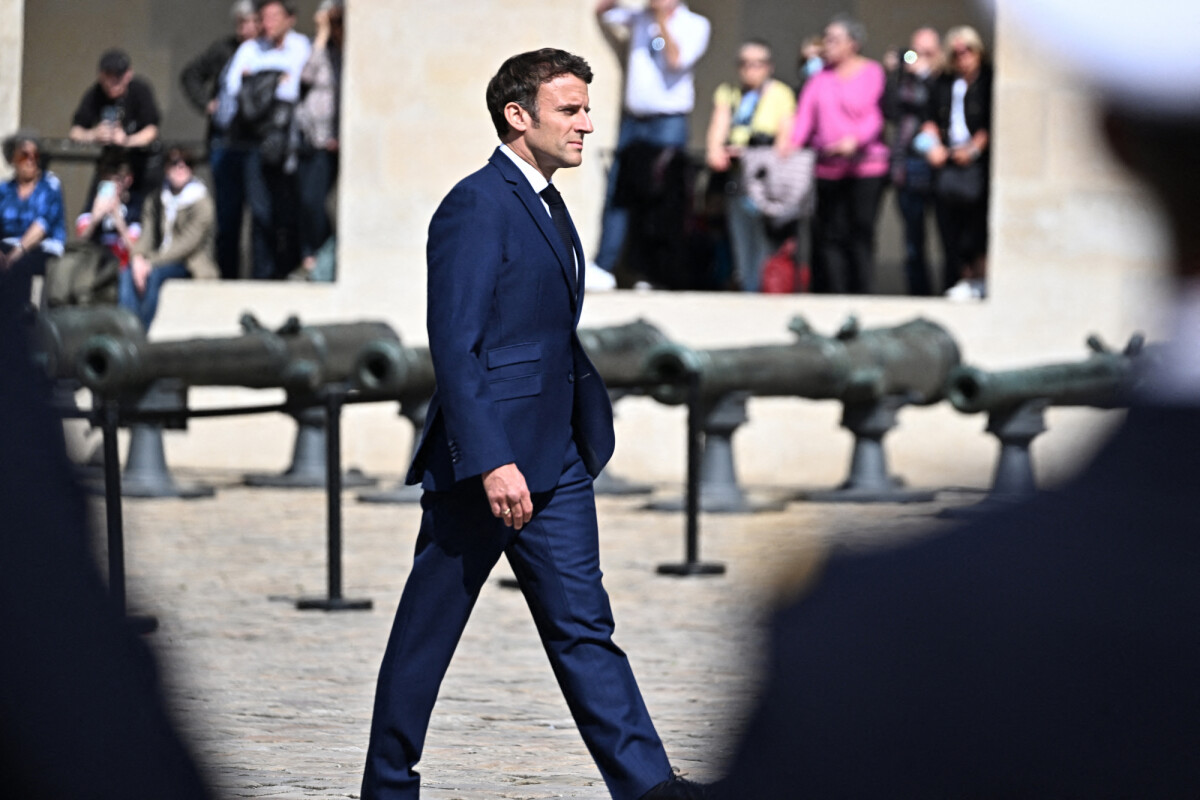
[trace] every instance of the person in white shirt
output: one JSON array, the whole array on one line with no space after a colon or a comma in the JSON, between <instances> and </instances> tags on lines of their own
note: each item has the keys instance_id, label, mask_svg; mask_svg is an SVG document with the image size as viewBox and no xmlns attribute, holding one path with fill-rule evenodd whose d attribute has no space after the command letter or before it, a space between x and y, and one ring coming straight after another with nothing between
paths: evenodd
<instances>
[{"instance_id":1,"label":"person in white shirt","mask_svg":"<svg viewBox=\"0 0 1200 800\"><path fill-rule=\"evenodd\" d=\"M600 0L596 7L596 15L606 39L621 53L625 48L620 31L627 37L627 50L623 110L614 162L609 171L601 238L595 261L596 266L609 273L613 271L624 244L629 217L625 209L613 206L622 150L636 143L647 143L664 147L685 147L688 139L688 116L694 108L695 94L693 68L706 51L712 27L707 19L693 12L680 0L650 0L643 11L617 6L615 0Z\"/></svg>"},{"instance_id":2,"label":"person in white shirt","mask_svg":"<svg viewBox=\"0 0 1200 800\"><path fill-rule=\"evenodd\" d=\"M298 265L297 198L294 170L288 168L290 121L301 92L301 73L311 54L311 44L307 37L294 31L295 7L293 0L257 0L262 35L239 45L224 76L224 94L239 100L235 106L218 108L215 123L229 130L233 145L244 152L244 187L252 218L253 279L281 279ZM260 102L250 103L256 97Z\"/></svg>"}]
</instances>

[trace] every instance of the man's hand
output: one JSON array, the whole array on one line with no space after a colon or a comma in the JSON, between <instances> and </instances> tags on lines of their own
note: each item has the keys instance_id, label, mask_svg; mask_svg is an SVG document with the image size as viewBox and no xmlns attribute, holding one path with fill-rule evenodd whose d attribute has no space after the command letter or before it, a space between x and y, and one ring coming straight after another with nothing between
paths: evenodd
<instances>
[{"instance_id":1,"label":"man's hand","mask_svg":"<svg viewBox=\"0 0 1200 800\"><path fill-rule=\"evenodd\" d=\"M483 484L493 515L503 520L505 525L520 530L532 517L533 509L530 494L523 475L513 462L482 473Z\"/></svg>"},{"instance_id":2,"label":"man's hand","mask_svg":"<svg viewBox=\"0 0 1200 800\"><path fill-rule=\"evenodd\" d=\"M139 254L133 256L131 265L132 275L135 287L139 295L144 294L146 288L147 280L153 268L150 262L145 256Z\"/></svg>"}]
</instances>

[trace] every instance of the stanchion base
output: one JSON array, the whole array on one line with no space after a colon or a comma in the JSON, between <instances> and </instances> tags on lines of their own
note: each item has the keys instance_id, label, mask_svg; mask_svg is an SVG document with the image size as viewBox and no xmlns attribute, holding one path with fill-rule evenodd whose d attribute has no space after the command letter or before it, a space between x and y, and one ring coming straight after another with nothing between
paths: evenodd
<instances>
[{"instance_id":1,"label":"stanchion base","mask_svg":"<svg viewBox=\"0 0 1200 800\"><path fill-rule=\"evenodd\" d=\"M287 488L324 489L326 485L326 477L323 472L318 475L285 472L280 474L248 474L243 477L243 483L248 486L259 488ZM343 489L363 488L377 485L378 479L369 477L357 470L351 469L343 473L342 484Z\"/></svg>"},{"instance_id":2,"label":"stanchion base","mask_svg":"<svg viewBox=\"0 0 1200 800\"><path fill-rule=\"evenodd\" d=\"M298 610L321 610L328 611L369 610L373 608L373 601L368 599L327 598L303 598L296 601L295 605Z\"/></svg>"},{"instance_id":3,"label":"stanchion base","mask_svg":"<svg viewBox=\"0 0 1200 800\"><path fill-rule=\"evenodd\" d=\"M143 635L155 632L158 628L158 619L152 616L127 616L125 619L126 626L134 633L138 635Z\"/></svg>"},{"instance_id":4,"label":"stanchion base","mask_svg":"<svg viewBox=\"0 0 1200 800\"><path fill-rule=\"evenodd\" d=\"M979 502L969 505L944 508L936 515L940 518L970 520L1000 512L1014 507L1029 498L1029 496L990 496Z\"/></svg>"},{"instance_id":5,"label":"stanchion base","mask_svg":"<svg viewBox=\"0 0 1200 800\"><path fill-rule=\"evenodd\" d=\"M205 484L193 484L165 483L161 481L143 482L122 477L121 494L123 498L146 499L164 498L187 499L209 498L215 496L216 488ZM89 495L100 496L106 495L102 477L98 483L90 480L83 484L85 490Z\"/></svg>"},{"instance_id":6,"label":"stanchion base","mask_svg":"<svg viewBox=\"0 0 1200 800\"><path fill-rule=\"evenodd\" d=\"M702 513L719 514L736 514L781 511L786 508L786 501L778 500L758 500L745 497L717 497L707 496L701 491L699 509ZM677 512L686 511L686 498L680 497L649 502L641 507L645 510Z\"/></svg>"},{"instance_id":7,"label":"stanchion base","mask_svg":"<svg viewBox=\"0 0 1200 800\"><path fill-rule=\"evenodd\" d=\"M827 490L819 490L800 493L796 496L797 500L820 503L833 503L837 502L854 503L921 503L933 501L938 493L933 490L907 490L892 488L864 488L849 487Z\"/></svg>"},{"instance_id":8,"label":"stanchion base","mask_svg":"<svg viewBox=\"0 0 1200 800\"><path fill-rule=\"evenodd\" d=\"M375 492L361 493L357 495L357 500L364 503L383 504L414 504L419 503L423 494L423 489L419 486L401 485L393 489Z\"/></svg>"},{"instance_id":9,"label":"stanchion base","mask_svg":"<svg viewBox=\"0 0 1200 800\"><path fill-rule=\"evenodd\" d=\"M686 562L678 564L660 564L655 571L659 574L682 577L689 576L697 576L720 575L725 573L725 567L722 563L706 562Z\"/></svg>"},{"instance_id":10,"label":"stanchion base","mask_svg":"<svg viewBox=\"0 0 1200 800\"><path fill-rule=\"evenodd\" d=\"M608 471L603 471L593 482L594 495L620 496L641 495L651 494L654 490L651 485L631 482L618 476L609 475Z\"/></svg>"},{"instance_id":11,"label":"stanchion base","mask_svg":"<svg viewBox=\"0 0 1200 800\"><path fill-rule=\"evenodd\" d=\"M214 487L202 484L175 484L165 485L157 483L141 483L122 479L121 491L122 497L135 498L168 498L193 499L214 497L216 491Z\"/></svg>"}]
</instances>

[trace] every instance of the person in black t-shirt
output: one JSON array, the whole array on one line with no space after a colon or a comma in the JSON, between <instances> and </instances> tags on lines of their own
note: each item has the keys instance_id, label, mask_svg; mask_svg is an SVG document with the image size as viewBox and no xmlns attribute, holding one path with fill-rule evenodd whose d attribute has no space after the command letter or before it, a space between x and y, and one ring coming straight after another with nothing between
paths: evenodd
<instances>
[{"instance_id":1,"label":"person in black t-shirt","mask_svg":"<svg viewBox=\"0 0 1200 800\"><path fill-rule=\"evenodd\" d=\"M137 217L144 186L155 184L150 174L153 170L151 155L158 140L160 115L152 88L148 82L134 75L129 55L118 49L109 49L100 58L97 82L86 91L74 113L69 134L71 140L129 149L134 176L131 211ZM94 191L95 179L89 193L89 202Z\"/></svg>"}]
</instances>

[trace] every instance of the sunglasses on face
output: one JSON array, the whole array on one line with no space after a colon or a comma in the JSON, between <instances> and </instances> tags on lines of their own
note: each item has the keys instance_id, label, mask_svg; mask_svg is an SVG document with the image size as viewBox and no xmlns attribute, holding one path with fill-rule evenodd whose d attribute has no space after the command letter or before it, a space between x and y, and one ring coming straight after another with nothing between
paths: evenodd
<instances>
[{"instance_id":1,"label":"sunglasses on face","mask_svg":"<svg viewBox=\"0 0 1200 800\"><path fill-rule=\"evenodd\" d=\"M36 151L25 150L15 154L14 159L14 163L22 163L32 161L36 162L38 158L38 152Z\"/></svg>"},{"instance_id":2,"label":"sunglasses on face","mask_svg":"<svg viewBox=\"0 0 1200 800\"><path fill-rule=\"evenodd\" d=\"M973 54L974 51L968 48L955 48L952 52L952 57L956 59L961 58L969 54Z\"/></svg>"},{"instance_id":3,"label":"sunglasses on face","mask_svg":"<svg viewBox=\"0 0 1200 800\"><path fill-rule=\"evenodd\" d=\"M756 66L767 66L770 62L764 59L739 59L737 63L739 67Z\"/></svg>"}]
</instances>

